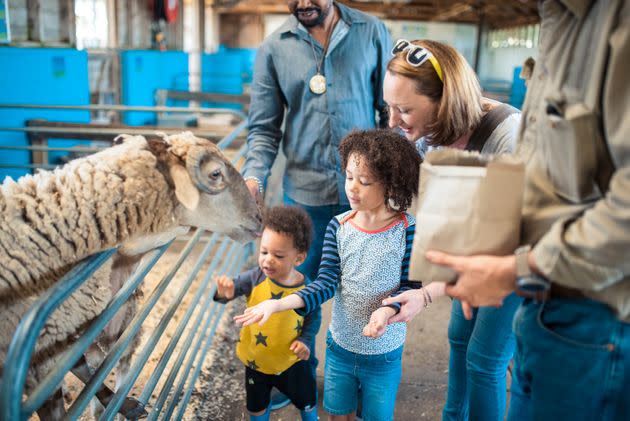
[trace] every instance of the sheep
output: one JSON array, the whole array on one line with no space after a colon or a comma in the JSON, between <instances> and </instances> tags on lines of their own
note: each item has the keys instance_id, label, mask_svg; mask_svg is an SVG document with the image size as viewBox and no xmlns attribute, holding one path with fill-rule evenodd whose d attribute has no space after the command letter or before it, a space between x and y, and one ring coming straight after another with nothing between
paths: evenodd
<instances>
[{"instance_id":1,"label":"sheep","mask_svg":"<svg viewBox=\"0 0 630 421\"><path fill-rule=\"evenodd\" d=\"M237 241L251 240L261 228L260 213L241 176L213 143L186 132L149 141L141 136L121 135L119 144L92 155L72 161L60 168L23 177L16 181L7 178L0 188L0 366L4 366L10 340L21 318L42 293L54 284L78 261L99 251L118 246L119 256L103 266L54 312L44 326L34 351L25 386L26 391L32 390L54 366L56 358L106 306L121 280L112 281L138 261L138 256L153 248L164 244L191 227L224 233ZM38 409L39 418L57 418L63 415L63 402L58 403Z\"/></svg>"}]
</instances>

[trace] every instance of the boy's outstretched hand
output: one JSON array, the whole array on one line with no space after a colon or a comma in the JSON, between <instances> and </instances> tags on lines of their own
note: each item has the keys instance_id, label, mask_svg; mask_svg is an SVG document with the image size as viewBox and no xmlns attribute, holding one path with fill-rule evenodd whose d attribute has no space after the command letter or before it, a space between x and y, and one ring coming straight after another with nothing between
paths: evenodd
<instances>
[{"instance_id":1,"label":"boy's outstretched hand","mask_svg":"<svg viewBox=\"0 0 630 421\"><path fill-rule=\"evenodd\" d=\"M370 320L367 325L363 329L363 335L367 337L377 338L381 336L385 333L388 323L389 318L395 314L395 310L390 307L380 307L371 314Z\"/></svg>"},{"instance_id":2,"label":"boy's outstretched hand","mask_svg":"<svg viewBox=\"0 0 630 421\"><path fill-rule=\"evenodd\" d=\"M294 340L290 347L290 351L294 352L299 359L305 361L309 359L310 355L310 349L304 343L299 340Z\"/></svg>"},{"instance_id":3,"label":"boy's outstretched hand","mask_svg":"<svg viewBox=\"0 0 630 421\"><path fill-rule=\"evenodd\" d=\"M262 302L254 306L245 309L243 314L235 316L234 320L237 324L241 324L243 326L247 326L257 322L259 325L263 325L269 318L273 314L280 311L279 304L280 300L271 299Z\"/></svg>"},{"instance_id":4,"label":"boy's outstretched hand","mask_svg":"<svg viewBox=\"0 0 630 421\"><path fill-rule=\"evenodd\" d=\"M234 298L234 294L235 288L233 279L224 275L214 277L214 280L217 285L217 296L223 298L230 300Z\"/></svg>"}]
</instances>

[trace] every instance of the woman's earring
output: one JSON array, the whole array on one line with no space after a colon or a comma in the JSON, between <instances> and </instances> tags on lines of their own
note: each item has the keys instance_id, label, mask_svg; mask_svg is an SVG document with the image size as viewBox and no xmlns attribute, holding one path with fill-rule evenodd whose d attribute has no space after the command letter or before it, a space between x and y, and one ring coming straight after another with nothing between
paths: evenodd
<instances>
[{"instance_id":1,"label":"woman's earring","mask_svg":"<svg viewBox=\"0 0 630 421\"><path fill-rule=\"evenodd\" d=\"M388 205L390 208L391 209L395 211L398 211L400 208L391 197L389 198L388 199Z\"/></svg>"}]
</instances>

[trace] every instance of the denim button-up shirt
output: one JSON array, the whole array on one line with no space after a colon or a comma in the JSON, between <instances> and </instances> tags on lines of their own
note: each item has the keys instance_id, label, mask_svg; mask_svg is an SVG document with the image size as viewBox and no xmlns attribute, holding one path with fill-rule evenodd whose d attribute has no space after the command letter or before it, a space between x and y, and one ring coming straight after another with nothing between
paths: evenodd
<instances>
[{"instance_id":1,"label":"denim button-up shirt","mask_svg":"<svg viewBox=\"0 0 630 421\"><path fill-rule=\"evenodd\" d=\"M322 58L323 48L293 16L263 42L257 54L254 70L249 118L248 150L244 171L244 176L254 176L265 182L281 143L288 162L283 180L284 192L292 199L305 205L318 206L337 204L349 204L344 191L345 173L342 169L337 147L343 137L355 128L365 129L376 127L376 113L382 123L387 124L386 110L382 95L382 83L391 48L391 39L383 23L374 17L336 3L340 14L340 19L334 29L321 71L326 78L326 93L317 95L309 90L309 80L318 72L312 48L318 61Z\"/></svg>"}]
</instances>

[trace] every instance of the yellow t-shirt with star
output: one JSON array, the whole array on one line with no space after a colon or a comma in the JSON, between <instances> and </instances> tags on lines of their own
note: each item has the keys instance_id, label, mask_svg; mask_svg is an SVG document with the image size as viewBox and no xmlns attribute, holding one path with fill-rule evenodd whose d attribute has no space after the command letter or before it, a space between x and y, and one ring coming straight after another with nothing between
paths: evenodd
<instances>
[{"instance_id":1,"label":"yellow t-shirt with star","mask_svg":"<svg viewBox=\"0 0 630 421\"><path fill-rule=\"evenodd\" d=\"M236 351L239 358L247 367L266 374L279 374L285 371L298 361L298 357L288 347L301 335L305 317L298 315L293 309L273 314L263 326L256 323L241 328L240 339ZM235 279L235 295L247 295L247 308L269 299L279 299L303 288L305 283L290 287L284 286L265 276L259 268L244 274ZM246 292L251 286L251 292Z\"/></svg>"}]
</instances>

